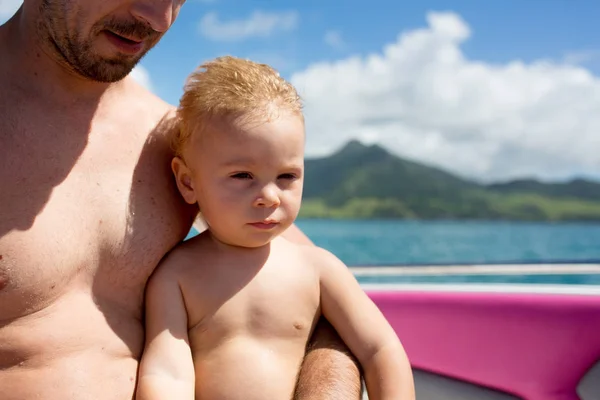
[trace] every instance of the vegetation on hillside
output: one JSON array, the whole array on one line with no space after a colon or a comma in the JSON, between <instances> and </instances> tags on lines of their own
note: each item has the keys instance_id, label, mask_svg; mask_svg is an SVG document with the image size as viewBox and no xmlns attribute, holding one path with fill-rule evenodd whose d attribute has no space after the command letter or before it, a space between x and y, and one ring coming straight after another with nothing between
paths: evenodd
<instances>
[{"instance_id":1,"label":"vegetation on hillside","mask_svg":"<svg viewBox=\"0 0 600 400\"><path fill-rule=\"evenodd\" d=\"M458 177L440 169L427 166L394 156L378 145L366 146L353 140L338 152L328 157L306 160L306 173L303 205L300 218L345 218L459 219L511 220L530 221L600 221L600 183L579 179L564 183L543 183L533 180L523 180L487 185L483 185Z\"/></svg>"}]
</instances>

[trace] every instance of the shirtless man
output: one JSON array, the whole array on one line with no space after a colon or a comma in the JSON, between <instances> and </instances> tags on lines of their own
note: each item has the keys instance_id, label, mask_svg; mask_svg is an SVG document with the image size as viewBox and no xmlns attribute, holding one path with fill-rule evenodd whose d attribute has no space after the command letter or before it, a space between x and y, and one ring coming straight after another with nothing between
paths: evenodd
<instances>
[{"instance_id":1,"label":"shirtless man","mask_svg":"<svg viewBox=\"0 0 600 400\"><path fill-rule=\"evenodd\" d=\"M49 400L125 400L133 398L138 364L144 341L142 316L144 289L148 278L160 259L189 232L194 211L184 205L177 194L169 168L171 156L165 134L171 107L126 77L139 59L162 37L176 17L184 0L25 0L23 7L0 29L0 241L0 400L44 399ZM359 374L354 362L341 350L341 343L326 327L317 332L316 350L307 353L298 386L298 398L315 399L359 399ZM287 235L299 241L307 240L296 228Z\"/></svg>"}]
</instances>

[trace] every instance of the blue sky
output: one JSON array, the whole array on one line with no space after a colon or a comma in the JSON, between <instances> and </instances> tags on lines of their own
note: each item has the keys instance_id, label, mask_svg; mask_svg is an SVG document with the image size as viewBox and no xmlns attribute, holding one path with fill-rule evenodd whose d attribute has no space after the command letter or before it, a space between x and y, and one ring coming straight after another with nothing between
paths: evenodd
<instances>
[{"instance_id":1,"label":"blue sky","mask_svg":"<svg viewBox=\"0 0 600 400\"><path fill-rule=\"evenodd\" d=\"M181 93L181 84L186 75L202 61L219 55L226 54L262 59L276 65L285 76L296 70L304 68L316 61L341 59L350 55L377 52L386 44L394 40L400 32L423 27L427 11L453 11L467 21L475 35L462 46L465 54L472 58L495 63L519 59L530 61L543 58L558 59L577 53L586 58L586 65L600 74L600 2L579 0L529 0L477 1L473 0L435 1L373 0L367 2L354 0L345 1L331 0L326 2L311 0L301 2L220 0L207 1L188 0L175 24L159 45L146 58L142 64L150 72L157 93L175 105ZM267 13L282 14L293 12L298 18L292 29L273 29L272 35L247 37L236 40L217 40L202 34L199 26L203 15L215 12L222 23L246 20L257 10ZM324 40L328 32L338 32L344 44L335 49Z\"/></svg>"},{"instance_id":2,"label":"blue sky","mask_svg":"<svg viewBox=\"0 0 600 400\"><path fill-rule=\"evenodd\" d=\"M173 27L135 70L135 76L171 104L177 104L186 76L203 61L221 55L230 54L271 64L295 84L304 100L307 125L307 156L329 155L351 139L380 144L397 155L446 169L483 182L529 177L555 181L579 177L600 178L600 23L600 3L596 0L500 0L342 1L188 0ZM0 0L0 22L9 17L22 0Z\"/></svg>"}]
</instances>

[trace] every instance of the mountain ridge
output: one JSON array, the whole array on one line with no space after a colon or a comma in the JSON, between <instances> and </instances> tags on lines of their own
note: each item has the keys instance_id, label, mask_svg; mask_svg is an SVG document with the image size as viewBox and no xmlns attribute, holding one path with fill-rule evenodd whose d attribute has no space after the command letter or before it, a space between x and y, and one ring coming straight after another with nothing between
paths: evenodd
<instances>
[{"instance_id":1,"label":"mountain ridge","mask_svg":"<svg viewBox=\"0 0 600 400\"><path fill-rule=\"evenodd\" d=\"M544 220L600 220L600 182L577 178L567 182L546 183L528 178L502 182L483 184L457 175L438 167L430 166L397 156L377 144L365 145L356 140L351 140L330 156L305 159L305 178L304 203L300 217L311 218L352 218L485 219Z\"/></svg>"}]
</instances>

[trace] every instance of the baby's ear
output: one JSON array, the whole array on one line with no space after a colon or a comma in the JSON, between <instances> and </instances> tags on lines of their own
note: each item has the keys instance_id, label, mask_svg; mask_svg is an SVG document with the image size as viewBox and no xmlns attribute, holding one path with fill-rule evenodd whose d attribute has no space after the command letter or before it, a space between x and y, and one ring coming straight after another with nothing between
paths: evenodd
<instances>
[{"instance_id":1,"label":"baby's ear","mask_svg":"<svg viewBox=\"0 0 600 400\"><path fill-rule=\"evenodd\" d=\"M171 163L171 167L173 172L175 176L177 186L180 193L184 199L188 204L196 204L197 202L196 194L194 189L191 171L190 170L182 159L178 157L174 157Z\"/></svg>"}]
</instances>

